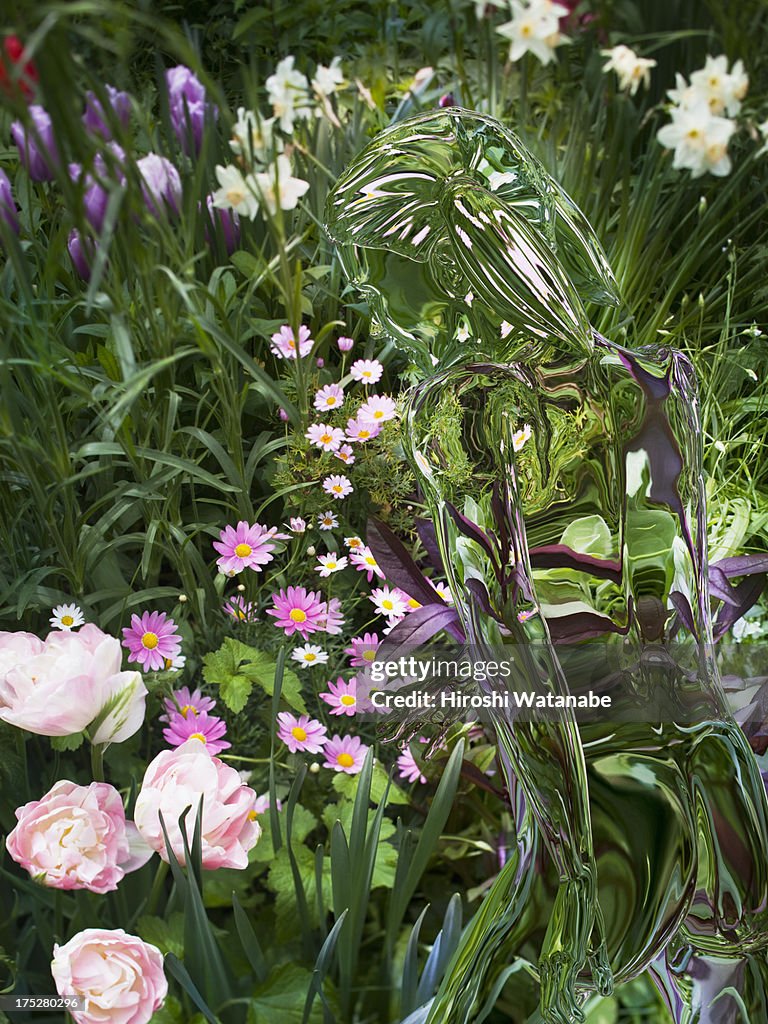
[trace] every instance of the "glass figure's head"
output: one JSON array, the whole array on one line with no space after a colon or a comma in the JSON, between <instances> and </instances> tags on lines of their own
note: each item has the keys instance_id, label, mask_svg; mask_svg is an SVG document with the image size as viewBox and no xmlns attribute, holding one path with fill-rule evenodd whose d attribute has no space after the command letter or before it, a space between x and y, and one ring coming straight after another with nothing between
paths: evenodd
<instances>
[{"instance_id":1,"label":"glass figure's head","mask_svg":"<svg viewBox=\"0 0 768 1024\"><path fill-rule=\"evenodd\" d=\"M514 346L541 345L589 350L593 337L582 302L617 302L614 278L593 231L577 207L514 135L488 116L453 108L417 116L381 132L343 173L327 200L326 226L348 278L367 299L378 326L427 370L436 356L443 363L468 356L498 357Z\"/></svg>"}]
</instances>

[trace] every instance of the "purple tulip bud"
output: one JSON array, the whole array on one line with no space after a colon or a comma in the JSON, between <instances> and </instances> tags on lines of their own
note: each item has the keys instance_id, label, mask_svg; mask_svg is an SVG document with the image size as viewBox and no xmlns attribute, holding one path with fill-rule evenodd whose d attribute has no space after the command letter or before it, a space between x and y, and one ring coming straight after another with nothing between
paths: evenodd
<instances>
[{"instance_id":1,"label":"purple tulip bud","mask_svg":"<svg viewBox=\"0 0 768 1024\"><path fill-rule=\"evenodd\" d=\"M442 108L451 107L455 105L455 99L452 93L449 92L440 97L438 103L439 107Z\"/></svg>"},{"instance_id":2,"label":"purple tulip bud","mask_svg":"<svg viewBox=\"0 0 768 1024\"><path fill-rule=\"evenodd\" d=\"M206 198L206 203L208 214L208 223L205 229L205 235L207 243L212 245L216 235L216 226L221 228L226 250L229 255L239 246L240 238L240 223L238 213L234 210L213 207L214 196L210 193Z\"/></svg>"},{"instance_id":3,"label":"purple tulip bud","mask_svg":"<svg viewBox=\"0 0 768 1024\"><path fill-rule=\"evenodd\" d=\"M10 182L6 173L0 168L0 215L9 227L14 233L18 234L20 229L20 224Z\"/></svg>"},{"instance_id":4,"label":"purple tulip bud","mask_svg":"<svg viewBox=\"0 0 768 1024\"><path fill-rule=\"evenodd\" d=\"M337 344L340 351L345 353L351 351L354 345L354 340L349 337L338 337Z\"/></svg>"},{"instance_id":5,"label":"purple tulip bud","mask_svg":"<svg viewBox=\"0 0 768 1024\"><path fill-rule=\"evenodd\" d=\"M85 126L90 132L100 135L105 139L110 139L112 134L109 124L109 119L99 98L91 91L87 91L86 96L86 108L82 119ZM104 87L114 118L118 120L124 128L128 128L131 112L131 97L127 92L121 91L106 83Z\"/></svg>"},{"instance_id":6,"label":"purple tulip bud","mask_svg":"<svg viewBox=\"0 0 768 1024\"><path fill-rule=\"evenodd\" d=\"M20 154L21 161L32 179L38 181L52 180L59 163L58 153L50 116L42 106L32 104L28 108L32 124L28 132L21 122L15 121L11 126L11 134Z\"/></svg>"},{"instance_id":7,"label":"purple tulip bud","mask_svg":"<svg viewBox=\"0 0 768 1024\"><path fill-rule=\"evenodd\" d=\"M167 158L151 153L137 161L136 165L143 181L142 190L145 203L150 213L158 217L163 215L163 204L167 204L174 213L178 213L182 192L181 180L178 171Z\"/></svg>"},{"instance_id":8,"label":"purple tulip bud","mask_svg":"<svg viewBox=\"0 0 768 1024\"><path fill-rule=\"evenodd\" d=\"M74 268L78 275L86 282L90 281L92 260L95 252L95 243L90 239L83 237L77 229L73 227L68 237L67 248Z\"/></svg>"},{"instance_id":9,"label":"purple tulip bud","mask_svg":"<svg viewBox=\"0 0 768 1024\"><path fill-rule=\"evenodd\" d=\"M285 409L281 408L280 407L279 414L280 419L284 422L288 422L289 416Z\"/></svg>"},{"instance_id":10,"label":"purple tulip bud","mask_svg":"<svg viewBox=\"0 0 768 1024\"><path fill-rule=\"evenodd\" d=\"M316 360L316 366L319 368L323 368L325 364L323 358L319 356Z\"/></svg>"},{"instance_id":11,"label":"purple tulip bud","mask_svg":"<svg viewBox=\"0 0 768 1024\"><path fill-rule=\"evenodd\" d=\"M166 70L166 83L168 94L170 117L173 129L185 153L190 154L190 128L194 152L199 153L201 147L204 127L207 119L216 120L218 116L218 109L214 104L207 102L205 88L199 80L189 68L183 65Z\"/></svg>"},{"instance_id":12,"label":"purple tulip bud","mask_svg":"<svg viewBox=\"0 0 768 1024\"><path fill-rule=\"evenodd\" d=\"M101 234L111 191L108 184L116 179L121 187L125 187L126 181L122 168L125 158L125 153L117 143L112 142L107 145L114 159L109 165L101 153L96 156L94 162L94 175L86 174L83 181L83 203L85 216L89 223L97 234ZM75 181L80 181L83 173L80 164L69 164L70 177Z\"/></svg>"}]
</instances>

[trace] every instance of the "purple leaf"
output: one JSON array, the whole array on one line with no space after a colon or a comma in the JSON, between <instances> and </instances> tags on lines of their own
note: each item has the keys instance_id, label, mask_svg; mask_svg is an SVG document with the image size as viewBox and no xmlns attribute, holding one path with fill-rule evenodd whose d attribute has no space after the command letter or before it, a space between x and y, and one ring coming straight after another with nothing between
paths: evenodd
<instances>
[{"instance_id":1,"label":"purple leaf","mask_svg":"<svg viewBox=\"0 0 768 1024\"><path fill-rule=\"evenodd\" d=\"M722 571L727 578L755 575L761 573L768 573L768 554L757 554L737 556L722 559L709 568L716 568Z\"/></svg>"},{"instance_id":2,"label":"purple leaf","mask_svg":"<svg viewBox=\"0 0 768 1024\"><path fill-rule=\"evenodd\" d=\"M738 600L735 594L737 589L732 587L724 571L717 565L711 565L709 568L709 586L711 595L727 604L734 605L738 605Z\"/></svg>"},{"instance_id":3,"label":"purple leaf","mask_svg":"<svg viewBox=\"0 0 768 1024\"><path fill-rule=\"evenodd\" d=\"M419 519L416 522L416 529L422 544L426 552L432 566L439 575L444 577L446 575L436 536L434 524L431 520Z\"/></svg>"},{"instance_id":4,"label":"purple leaf","mask_svg":"<svg viewBox=\"0 0 768 1024\"><path fill-rule=\"evenodd\" d=\"M736 605L724 604L721 609L715 622L714 633L714 639L719 640L731 626L749 610L757 601L761 595L766 585L766 575L745 578L733 591L737 601Z\"/></svg>"},{"instance_id":5,"label":"purple leaf","mask_svg":"<svg viewBox=\"0 0 768 1024\"><path fill-rule=\"evenodd\" d=\"M451 503L446 502L445 507L461 533L481 546L492 560L494 567L498 566L497 555L497 545L494 538L485 533L482 529L462 514Z\"/></svg>"},{"instance_id":6,"label":"purple leaf","mask_svg":"<svg viewBox=\"0 0 768 1024\"><path fill-rule=\"evenodd\" d=\"M616 582L621 582L621 567L619 563L595 557L591 555L578 553L565 545L555 544L530 549L529 556L532 567L545 569L558 568L572 569L578 571L589 571L591 575L600 578L610 579Z\"/></svg>"},{"instance_id":7,"label":"purple leaf","mask_svg":"<svg viewBox=\"0 0 768 1024\"><path fill-rule=\"evenodd\" d=\"M583 639L602 636L609 632L626 634L629 627L619 627L603 616L587 612L582 612L574 614L546 619L546 624L553 642L558 643L571 643Z\"/></svg>"},{"instance_id":8,"label":"purple leaf","mask_svg":"<svg viewBox=\"0 0 768 1024\"><path fill-rule=\"evenodd\" d=\"M367 529L366 540L387 579L423 605L429 605L435 603L437 596L436 591L418 567L409 552L389 527L377 520L371 520Z\"/></svg>"},{"instance_id":9,"label":"purple leaf","mask_svg":"<svg viewBox=\"0 0 768 1024\"><path fill-rule=\"evenodd\" d=\"M410 654L414 648L425 643L442 630L447 630L455 636L459 630L461 641L465 640L460 628L457 612L454 608L439 603L437 604L425 605L409 614L395 626L382 643L377 655L378 660L397 660L401 655Z\"/></svg>"},{"instance_id":10,"label":"purple leaf","mask_svg":"<svg viewBox=\"0 0 768 1024\"><path fill-rule=\"evenodd\" d=\"M493 618L497 621L501 621L498 615L491 609L489 594L483 582L475 578L470 578L465 581L465 587L475 598L485 614Z\"/></svg>"},{"instance_id":11,"label":"purple leaf","mask_svg":"<svg viewBox=\"0 0 768 1024\"><path fill-rule=\"evenodd\" d=\"M697 635L697 630L694 622L693 613L689 601L683 593L675 591L671 591L669 595L670 600L674 606L679 619L683 626L695 636Z\"/></svg>"}]
</instances>

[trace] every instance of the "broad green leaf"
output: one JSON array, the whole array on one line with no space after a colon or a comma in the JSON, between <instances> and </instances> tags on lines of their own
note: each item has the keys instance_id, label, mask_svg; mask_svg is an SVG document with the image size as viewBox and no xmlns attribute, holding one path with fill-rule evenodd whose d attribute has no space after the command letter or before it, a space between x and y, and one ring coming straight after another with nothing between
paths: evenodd
<instances>
[{"instance_id":1,"label":"broad green leaf","mask_svg":"<svg viewBox=\"0 0 768 1024\"><path fill-rule=\"evenodd\" d=\"M138 919L136 928L140 937L146 941L158 947L163 954L173 953L182 960L184 953L184 915L180 912L175 912L167 919L156 916L144 915Z\"/></svg>"},{"instance_id":2,"label":"broad green leaf","mask_svg":"<svg viewBox=\"0 0 768 1024\"><path fill-rule=\"evenodd\" d=\"M231 710L237 713L243 710L255 685L259 686L268 696L273 693L276 662L268 655L233 638L227 638L219 649L206 655L203 660L203 676L207 683L219 686L222 699ZM283 674L282 695L292 708L301 712L306 712L306 706L301 695L301 687L298 677L292 670L285 668Z\"/></svg>"},{"instance_id":3,"label":"broad green leaf","mask_svg":"<svg viewBox=\"0 0 768 1024\"><path fill-rule=\"evenodd\" d=\"M247 1024L302 1024L304 1007L313 977L311 972L294 964L285 964L273 970L269 979L254 992L248 1011ZM312 1024L320 1024L322 1016L319 1004L315 1004L308 1020Z\"/></svg>"}]
</instances>

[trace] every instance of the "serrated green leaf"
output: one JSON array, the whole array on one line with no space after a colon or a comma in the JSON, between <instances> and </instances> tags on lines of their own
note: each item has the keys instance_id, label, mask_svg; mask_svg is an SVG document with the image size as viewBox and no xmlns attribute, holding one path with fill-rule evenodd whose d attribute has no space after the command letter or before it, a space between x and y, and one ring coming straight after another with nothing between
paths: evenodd
<instances>
[{"instance_id":1,"label":"serrated green leaf","mask_svg":"<svg viewBox=\"0 0 768 1024\"><path fill-rule=\"evenodd\" d=\"M184 915L180 912L175 912L167 919L156 916L144 915L139 918L136 926L139 936L144 940L158 947L163 954L172 953L182 960L184 953Z\"/></svg>"},{"instance_id":2,"label":"serrated green leaf","mask_svg":"<svg viewBox=\"0 0 768 1024\"><path fill-rule=\"evenodd\" d=\"M79 749L85 738L83 733L79 732L68 736L51 737L51 745L54 750L61 751L73 751Z\"/></svg>"},{"instance_id":3,"label":"serrated green leaf","mask_svg":"<svg viewBox=\"0 0 768 1024\"><path fill-rule=\"evenodd\" d=\"M382 800L389 784L387 804L409 804L408 794L393 782L390 783L388 775L384 768L377 762L373 770L371 785L371 801L378 805ZM348 799L354 801L358 787L359 775L349 775L343 772L337 772L332 783L334 788L339 794Z\"/></svg>"},{"instance_id":4,"label":"serrated green leaf","mask_svg":"<svg viewBox=\"0 0 768 1024\"><path fill-rule=\"evenodd\" d=\"M247 1020L248 1024L295 1024L302 1024L304 1006L312 981L313 976L311 972L294 964L285 964L273 970L269 979L255 991L249 1006ZM322 1015L319 1004L316 1004L308 1018L309 1024L321 1024Z\"/></svg>"},{"instance_id":5,"label":"serrated green leaf","mask_svg":"<svg viewBox=\"0 0 768 1024\"><path fill-rule=\"evenodd\" d=\"M203 676L207 683L219 686L222 700L233 711L237 713L243 710L255 685L259 686L269 696L273 694L276 663L270 656L233 638L227 638L219 649L206 655L203 660ZM301 712L306 712L306 706L301 695L301 684L295 672L285 667L283 675L282 695L292 708Z\"/></svg>"}]
</instances>

